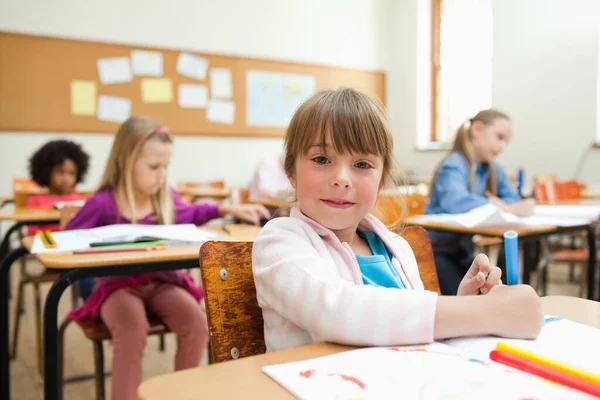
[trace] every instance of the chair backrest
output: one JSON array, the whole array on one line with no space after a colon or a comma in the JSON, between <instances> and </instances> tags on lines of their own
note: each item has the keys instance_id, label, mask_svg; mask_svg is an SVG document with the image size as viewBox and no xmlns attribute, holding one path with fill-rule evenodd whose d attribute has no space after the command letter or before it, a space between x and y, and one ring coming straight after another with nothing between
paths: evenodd
<instances>
[{"instance_id":1,"label":"chair backrest","mask_svg":"<svg viewBox=\"0 0 600 400\"><path fill-rule=\"evenodd\" d=\"M43 193L47 193L47 188L42 188L38 185L30 178L22 178L14 177L13 180L13 196L15 207L20 208L25 207L28 199L33 195Z\"/></svg>"},{"instance_id":2,"label":"chair backrest","mask_svg":"<svg viewBox=\"0 0 600 400\"><path fill-rule=\"evenodd\" d=\"M60 230L63 230L65 226L66 226L79 210L82 206L64 206L59 212L60 217L59 220L59 224Z\"/></svg>"},{"instance_id":3,"label":"chair backrest","mask_svg":"<svg viewBox=\"0 0 600 400\"><path fill-rule=\"evenodd\" d=\"M264 341L264 325L262 311L257 302L255 285L252 273L252 242L210 241L203 244L200 250L200 266L205 295L205 301L208 319L212 354L212 359L215 363L264 353L266 349ZM397 230L410 244L415 254L419 268L420 275L426 289L440 293L431 245L426 231L420 227L408 227Z\"/></svg>"},{"instance_id":4,"label":"chair backrest","mask_svg":"<svg viewBox=\"0 0 600 400\"><path fill-rule=\"evenodd\" d=\"M249 189L247 188L233 188L231 192L231 200L233 204L245 204L249 202Z\"/></svg>"},{"instance_id":5,"label":"chair backrest","mask_svg":"<svg viewBox=\"0 0 600 400\"><path fill-rule=\"evenodd\" d=\"M44 193L45 189L42 188L38 185L30 178L26 178L14 177L13 180L13 193L24 192L33 194L38 193Z\"/></svg>"},{"instance_id":6,"label":"chair backrest","mask_svg":"<svg viewBox=\"0 0 600 400\"><path fill-rule=\"evenodd\" d=\"M534 188L534 196L539 203L553 203L561 201L581 200L583 196L583 189L581 184L576 181L567 181L561 182L553 181L540 184L536 184Z\"/></svg>"},{"instance_id":7,"label":"chair backrest","mask_svg":"<svg viewBox=\"0 0 600 400\"><path fill-rule=\"evenodd\" d=\"M199 182L193 181L182 181L177 183L177 187L182 189L187 188L204 188L225 189L225 181L206 181L202 182L198 181Z\"/></svg>"},{"instance_id":8,"label":"chair backrest","mask_svg":"<svg viewBox=\"0 0 600 400\"><path fill-rule=\"evenodd\" d=\"M375 205L371 213L383 222L387 227L395 228L393 224L402 222L403 212L403 205L406 204L406 208L407 216L420 215L424 213L424 209L428 199L427 196L419 194L411 194L407 195L403 194L380 194L377 198Z\"/></svg>"},{"instance_id":9,"label":"chair backrest","mask_svg":"<svg viewBox=\"0 0 600 400\"><path fill-rule=\"evenodd\" d=\"M418 226L410 226L412 227L407 227L395 229L393 231L401 236L410 244L416 259L419 270L419 274L424 286L425 290L434 291L441 295L437 272L435 264L433 251L427 231L423 228Z\"/></svg>"},{"instance_id":10,"label":"chair backrest","mask_svg":"<svg viewBox=\"0 0 600 400\"><path fill-rule=\"evenodd\" d=\"M252 242L210 241L203 244L200 250L200 264L202 280L205 293L205 302L208 319L213 363L264 353L265 349L262 312L257 302L255 285L252 273Z\"/></svg>"}]
</instances>

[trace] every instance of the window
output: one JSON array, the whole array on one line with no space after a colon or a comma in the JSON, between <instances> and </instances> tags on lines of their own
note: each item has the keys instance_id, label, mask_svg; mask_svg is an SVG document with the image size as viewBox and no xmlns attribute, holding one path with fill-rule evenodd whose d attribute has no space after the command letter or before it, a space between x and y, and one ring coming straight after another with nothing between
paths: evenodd
<instances>
[{"instance_id":1,"label":"window","mask_svg":"<svg viewBox=\"0 0 600 400\"><path fill-rule=\"evenodd\" d=\"M491 107L492 93L492 0L431 0L431 46L431 124L429 144L442 144L452 142L457 129L464 121L483 109Z\"/></svg>"}]
</instances>

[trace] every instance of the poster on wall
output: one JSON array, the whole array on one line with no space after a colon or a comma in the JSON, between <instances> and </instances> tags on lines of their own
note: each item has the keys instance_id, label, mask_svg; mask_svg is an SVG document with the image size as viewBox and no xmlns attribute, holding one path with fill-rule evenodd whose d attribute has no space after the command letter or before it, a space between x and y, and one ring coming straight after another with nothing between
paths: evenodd
<instances>
[{"instance_id":1,"label":"poster on wall","mask_svg":"<svg viewBox=\"0 0 600 400\"><path fill-rule=\"evenodd\" d=\"M246 125L250 127L269 127L286 128L293 114L299 105L315 93L316 87L316 77L308 75L256 70L249 70L246 74Z\"/></svg>"}]
</instances>

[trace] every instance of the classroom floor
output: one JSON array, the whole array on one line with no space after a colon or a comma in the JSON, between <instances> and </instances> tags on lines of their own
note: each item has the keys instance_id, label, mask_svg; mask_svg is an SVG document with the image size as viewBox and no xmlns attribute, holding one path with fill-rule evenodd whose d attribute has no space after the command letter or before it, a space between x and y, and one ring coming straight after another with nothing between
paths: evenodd
<instances>
[{"instance_id":1,"label":"classroom floor","mask_svg":"<svg viewBox=\"0 0 600 400\"><path fill-rule=\"evenodd\" d=\"M13 399L26 400L37 400L43 398L43 387L42 380L37 374L35 336L33 317L33 292L31 285L27 285L24 296L26 313L22 317L17 359L11 362L11 394ZM87 340L77 326L71 325L66 333L65 376L93 371L93 351L91 342ZM148 343L143 364L143 379L170 372L172 368L176 347L175 336L171 334L166 336L166 348L164 353L159 352L158 337L150 337ZM548 295L558 295L579 296L579 284L568 282L568 266L554 263L550 268L549 275ZM95 399L95 388L93 380L69 384L65 388L65 400ZM59 308L59 321L63 320L70 308L70 293L67 291L61 300ZM105 342L105 367L109 368L112 361L112 348L109 342ZM41 268L34 259L28 259L28 270L33 271ZM107 399L110 399L111 377L106 377L106 387ZM19 268L13 268L13 288L17 287L18 272ZM50 285L43 285L43 297L47 292ZM193 278L198 279L198 269L192 271ZM576 277L583 270L576 267ZM13 305L11 300L10 309L12 319ZM201 364L207 363L206 356ZM494 255L490 253L491 259L495 259ZM535 276L533 283L535 288Z\"/></svg>"}]
</instances>

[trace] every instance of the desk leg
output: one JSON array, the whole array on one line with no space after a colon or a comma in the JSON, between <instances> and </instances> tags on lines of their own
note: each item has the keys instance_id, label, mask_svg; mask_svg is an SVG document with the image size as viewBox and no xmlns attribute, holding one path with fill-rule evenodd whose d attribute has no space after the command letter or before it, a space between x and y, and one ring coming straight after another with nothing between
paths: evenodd
<instances>
[{"instance_id":1,"label":"desk leg","mask_svg":"<svg viewBox=\"0 0 600 400\"><path fill-rule=\"evenodd\" d=\"M27 253L25 248L21 247L7 254L0 264L0 354L0 400L10 400L10 370L9 347L9 326L8 293L10 278L10 268L14 262Z\"/></svg>"},{"instance_id":2,"label":"desk leg","mask_svg":"<svg viewBox=\"0 0 600 400\"><path fill-rule=\"evenodd\" d=\"M7 255L9 251L10 243L10 238L14 232L18 230L22 227L27 225L21 222L16 222L16 223L12 225L4 236L1 244L0 245L0 260L3 260Z\"/></svg>"},{"instance_id":3,"label":"desk leg","mask_svg":"<svg viewBox=\"0 0 600 400\"><path fill-rule=\"evenodd\" d=\"M596 260L596 246L595 227L591 226L587 228L588 251L588 271L587 275L588 283L588 299L592 300L596 299L594 291Z\"/></svg>"},{"instance_id":4,"label":"desk leg","mask_svg":"<svg viewBox=\"0 0 600 400\"><path fill-rule=\"evenodd\" d=\"M49 400L58 398L58 381L59 375L57 367L58 361L57 335L58 331L58 304L62 294L74 280L71 277L76 270L72 270L62 274L54 281L45 301L44 312L43 331L44 371L44 399Z\"/></svg>"}]
</instances>

